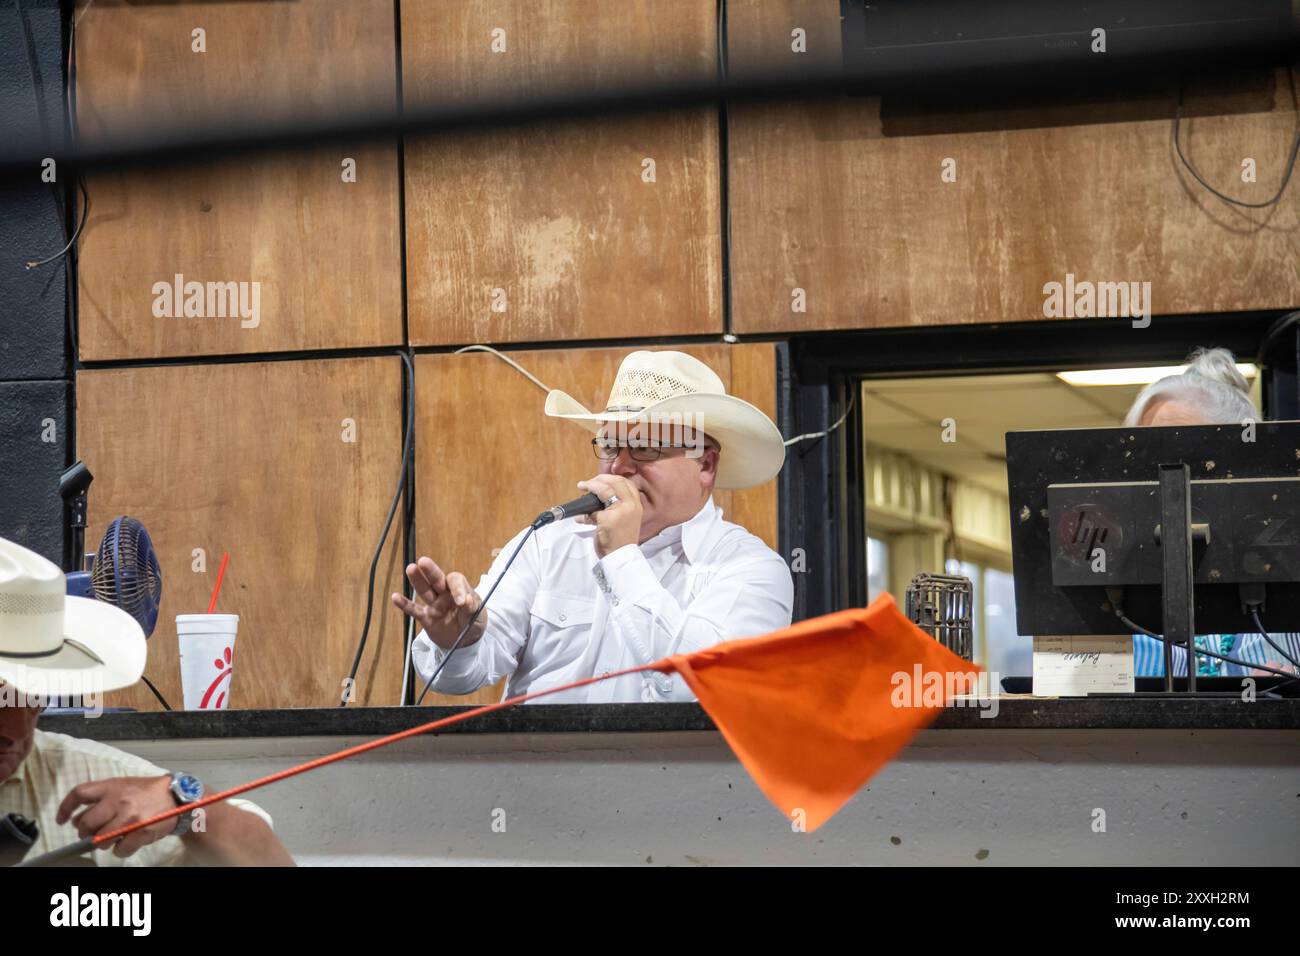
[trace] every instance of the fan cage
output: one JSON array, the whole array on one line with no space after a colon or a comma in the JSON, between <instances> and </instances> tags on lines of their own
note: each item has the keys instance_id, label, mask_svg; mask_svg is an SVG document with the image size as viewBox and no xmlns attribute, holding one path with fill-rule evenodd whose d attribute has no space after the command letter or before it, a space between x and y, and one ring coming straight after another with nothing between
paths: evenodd
<instances>
[{"instance_id":1,"label":"fan cage","mask_svg":"<svg viewBox=\"0 0 1300 956\"><path fill-rule=\"evenodd\" d=\"M966 660L973 661L973 586L970 580L962 576L923 573L915 576L907 589L905 602L907 617L951 651Z\"/></svg>"},{"instance_id":2,"label":"fan cage","mask_svg":"<svg viewBox=\"0 0 1300 956\"><path fill-rule=\"evenodd\" d=\"M126 517L114 521L104 535L91 567L91 582L96 599L115 605L139 620L148 620L156 614L161 594L161 572L148 535L139 521Z\"/></svg>"}]
</instances>

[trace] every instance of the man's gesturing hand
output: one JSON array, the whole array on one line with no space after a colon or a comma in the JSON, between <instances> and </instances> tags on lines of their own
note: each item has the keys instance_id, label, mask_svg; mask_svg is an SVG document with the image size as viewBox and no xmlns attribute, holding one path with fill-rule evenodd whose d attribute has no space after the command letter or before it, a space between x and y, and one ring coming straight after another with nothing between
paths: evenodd
<instances>
[{"instance_id":1,"label":"man's gesturing hand","mask_svg":"<svg viewBox=\"0 0 1300 956\"><path fill-rule=\"evenodd\" d=\"M413 602L397 592L390 595L394 605L418 622L431 640L445 650L450 649L473 613L483 602L463 574L456 572L445 574L431 558L422 555L416 563L407 566L406 574L420 603ZM480 639L486 628L489 613L485 608L462 642L461 647L470 646Z\"/></svg>"}]
</instances>

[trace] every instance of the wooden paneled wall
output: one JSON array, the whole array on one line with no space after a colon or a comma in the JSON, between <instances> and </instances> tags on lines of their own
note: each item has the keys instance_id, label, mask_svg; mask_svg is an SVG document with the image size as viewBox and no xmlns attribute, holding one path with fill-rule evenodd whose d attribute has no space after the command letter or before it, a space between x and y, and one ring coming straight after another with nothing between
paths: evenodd
<instances>
[{"instance_id":1,"label":"wooden paneled wall","mask_svg":"<svg viewBox=\"0 0 1300 956\"><path fill-rule=\"evenodd\" d=\"M159 171L143 170L90 176L91 213L83 236L80 272L80 355L85 361L366 347L403 344L398 159L396 144L369 143ZM78 117L87 136L141 125L194 124L253 114L279 116L307 110L327 112L366 103L391 108L396 96L395 25L391 0L268 0L256 3L132 3L100 0L78 8ZM157 315L155 283L175 284L177 274L186 282L258 283L257 317ZM355 181L344 182L344 160L355 160ZM194 31L201 29L206 52L194 52Z\"/></svg>"},{"instance_id":2,"label":"wooden paneled wall","mask_svg":"<svg viewBox=\"0 0 1300 956\"><path fill-rule=\"evenodd\" d=\"M206 612L224 551L230 555L217 609L240 615L230 705L236 708L337 705L364 623L367 572L401 464L401 360L396 357L233 363L82 370L77 383L78 454L96 475L89 497L88 551L95 547L112 517L126 513L143 521L161 558L164 594L158 626L149 643L147 675L175 708L181 701L175 615ZM398 704L404 628L386 598L402 581L400 528L381 557L368 646L356 687L356 703ZM160 709L143 684L110 697L109 705Z\"/></svg>"},{"instance_id":3,"label":"wooden paneled wall","mask_svg":"<svg viewBox=\"0 0 1300 956\"><path fill-rule=\"evenodd\" d=\"M878 98L848 97L805 103L734 107L729 112L728 156L734 332L756 334L894 326L1042 320L1045 283L1073 274L1080 280L1149 282L1156 315L1295 307L1300 295L1300 191L1292 186L1277 209L1241 211L1213 198L1180 166L1170 141L1176 90L1125 100L1112 97L1057 106L925 111L894 107ZM1190 92L1182 128L1183 149L1205 177L1234 198L1258 202L1272 195L1281 179L1296 130L1296 97L1290 74L1284 70L1234 89ZM838 0L728 0L731 72L841 62ZM1241 183L1241 162L1246 156L1257 160L1257 184ZM791 33L805 30L807 53L793 53ZM956 182L940 179L947 159L955 160ZM793 308L795 289L803 290L804 312Z\"/></svg>"},{"instance_id":4,"label":"wooden paneled wall","mask_svg":"<svg viewBox=\"0 0 1300 956\"><path fill-rule=\"evenodd\" d=\"M723 332L719 128L716 110L699 109L661 115L539 126L406 143L406 172L409 332L412 345L596 339ZM717 56L715 0L550 0L541 8L508 0L450 4L436 0L405 0L402 18L404 95L407 103L542 88L549 84L596 85L672 67L687 75L711 76Z\"/></svg>"},{"instance_id":5,"label":"wooden paneled wall","mask_svg":"<svg viewBox=\"0 0 1300 956\"><path fill-rule=\"evenodd\" d=\"M653 116L546 125L405 143L405 182L398 183L396 147L368 145L174 173L115 176L95 181L81 274L83 360L249 353L409 344L421 347L723 333L722 174L717 110L699 109ZM1169 143L1174 91L1048 107L922 110L863 96L728 109L726 153L733 333L779 335L808 330L1041 319L1045 283L1066 278L1150 282L1156 314L1281 308L1300 299L1300 192L1292 189L1275 210L1240 210L1216 201L1181 168ZM392 103L397 79L396 23L387 0L142 5L104 0L86 10L79 32L80 113L87 132L157 114L188 122L234 102L275 112ZM716 0L549 0L537 5L406 0L401 5L401 84L406 102L470 98L543 86L606 83L638 75L707 75L717 67ZM1185 150L1208 178L1242 199L1262 199L1279 182L1294 131L1296 94L1290 73L1230 90L1188 90ZM733 74L839 62L838 0L727 0L728 65ZM230 319L156 318L153 286L178 274L200 281L260 281L262 319L255 330ZM190 53L191 28L207 29L208 53ZM339 167L346 154L357 160L357 182L343 183ZM1257 162L1258 183L1240 183L1241 160ZM402 324L401 244L405 243L407 326ZM399 236L399 196L404 189L407 229ZM806 53L791 50L794 30L805 32ZM940 178L949 159L957 181Z\"/></svg>"}]
</instances>

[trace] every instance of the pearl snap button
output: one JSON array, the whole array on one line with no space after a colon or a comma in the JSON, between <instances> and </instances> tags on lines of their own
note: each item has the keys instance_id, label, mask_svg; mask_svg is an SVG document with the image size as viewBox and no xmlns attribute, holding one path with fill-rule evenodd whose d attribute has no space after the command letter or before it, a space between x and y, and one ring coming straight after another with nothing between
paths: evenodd
<instances>
[{"instance_id":1,"label":"pearl snap button","mask_svg":"<svg viewBox=\"0 0 1300 956\"><path fill-rule=\"evenodd\" d=\"M567 620L567 615L564 613L560 613L559 615L559 619L562 623L563 622Z\"/></svg>"}]
</instances>

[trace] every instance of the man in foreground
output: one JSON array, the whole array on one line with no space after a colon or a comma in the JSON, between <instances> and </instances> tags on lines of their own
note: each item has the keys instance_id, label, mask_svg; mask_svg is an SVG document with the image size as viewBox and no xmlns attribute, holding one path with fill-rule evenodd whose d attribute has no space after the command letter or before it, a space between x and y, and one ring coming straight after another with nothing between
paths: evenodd
<instances>
[{"instance_id":1,"label":"man in foreground","mask_svg":"<svg viewBox=\"0 0 1300 956\"><path fill-rule=\"evenodd\" d=\"M36 729L44 701L63 695L96 697L106 691L130 686L142 675L146 655L144 634L132 617L108 603L66 595L65 575L45 557L0 538L0 817L15 813L35 822L40 831L26 855L29 859L87 837L105 833L202 798L204 785L189 773L165 771L136 756L94 741ZM140 830L77 860L84 865L294 865L272 830L270 817L253 803L232 798Z\"/></svg>"}]
</instances>

